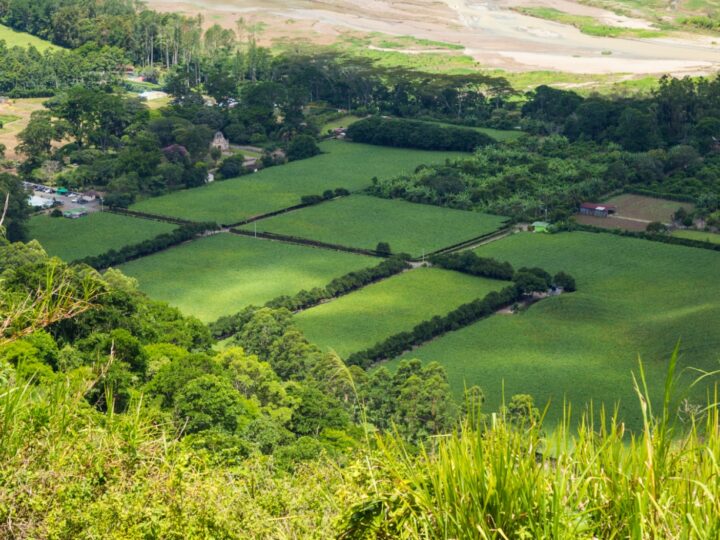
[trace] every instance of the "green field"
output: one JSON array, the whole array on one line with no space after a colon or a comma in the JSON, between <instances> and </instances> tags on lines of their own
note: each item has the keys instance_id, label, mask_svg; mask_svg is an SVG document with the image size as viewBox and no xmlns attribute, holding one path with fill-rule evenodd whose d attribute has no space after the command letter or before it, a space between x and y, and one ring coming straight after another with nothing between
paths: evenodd
<instances>
[{"instance_id":1,"label":"green field","mask_svg":"<svg viewBox=\"0 0 720 540\"><path fill-rule=\"evenodd\" d=\"M352 124L361 119L361 117L354 115L347 115L342 117L328 122L323 125L320 131L321 135L327 134L327 131L343 127L345 128Z\"/></svg>"},{"instance_id":2,"label":"green field","mask_svg":"<svg viewBox=\"0 0 720 540\"><path fill-rule=\"evenodd\" d=\"M577 408L592 398L611 404L620 399L623 418L636 428L639 424L639 413L630 374L637 369L637 356L642 355L653 396L660 397L667 360L678 340L682 338L681 367L695 366L710 370L720 368L720 283L716 278L720 262L720 253L611 235L575 232L550 235L520 234L486 245L476 251L481 255L510 261L517 267L524 265L539 266L551 271L566 270L576 277L579 291L544 300L519 315L497 315L439 339L407 355L428 361L435 360L446 366L453 387L459 394L465 385L479 384L486 392L488 411L500 405L503 381L506 397L518 393L531 393L542 405L552 400L550 419L557 419L565 395ZM702 391L697 392L694 400L704 403Z\"/></svg>"},{"instance_id":3,"label":"green field","mask_svg":"<svg viewBox=\"0 0 720 540\"><path fill-rule=\"evenodd\" d=\"M374 250L378 242L388 242L395 253L407 253L417 256L492 232L500 228L506 218L492 215L411 203L400 200L391 200L359 195L343 198L262 220L247 226L243 229L253 230L256 225L258 231L301 237L333 244Z\"/></svg>"},{"instance_id":4,"label":"green field","mask_svg":"<svg viewBox=\"0 0 720 540\"><path fill-rule=\"evenodd\" d=\"M47 49L60 49L48 41L39 38L27 33L22 32L18 32L4 25L0 25L0 41L4 41L8 47L15 47L13 46L24 47L33 46L41 52Z\"/></svg>"},{"instance_id":5,"label":"green field","mask_svg":"<svg viewBox=\"0 0 720 540\"><path fill-rule=\"evenodd\" d=\"M503 142L517 139L523 136L525 132L518 130L503 130L491 128L470 126L434 121L430 122L431 123L445 127L452 127L468 129L483 133L491 137L497 141Z\"/></svg>"},{"instance_id":6,"label":"green field","mask_svg":"<svg viewBox=\"0 0 720 540\"><path fill-rule=\"evenodd\" d=\"M437 315L444 315L460 305L485 296L492 291L502 289L506 282L475 277L451 271L431 268L419 268L379 282L337 299L302 312L294 320L310 341L324 348L331 348L343 357L371 346L384 339L402 331L410 330L416 325Z\"/></svg>"},{"instance_id":7,"label":"green field","mask_svg":"<svg viewBox=\"0 0 720 540\"><path fill-rule=\"evenodd\" d=\"M85 257L99 255L113 249L117 249L153 238L160 234L172 231L176 226L171 224L103 212L101 213L92 213L80 219L69 219L62 217L52 218L45 214L32 217L29 224L29 237L39 241L50 255L57 256L67 261L77 260Z\"/></svg>"},{"instance_id":8,"label":"green field","mask_svg":"<svg viewBox=\"0 0 720 540\"><path fill-rule=\"evenodd\" d=\"M720 234L716 233L694 230L677 230L672 233L672 236L694 240L708 242L716 244L720 244Z\"/></svg>"},{"instance_id":9,"label":"green field","mask_svg":"<svg viewBox=\"0 0 720 540\"><path fill-rule=\"evenodd\" d=\"M323 286L334 278L356 270L377 264L377 259L369 257L300 246L227 234L216 234L126 264L121 267L124 273L139 280L141 290L154 298L163 300L206 322L234 313L251 304L260 305L280 295L291 295L305 289Z\"/></svg>"},{"instance_id":10,"label":"green field","mask_svg":"<svg viewBox=\"0 0 720 540\"><path fill-rule=\"evenodd\" d=\"M232 224L242 220L299 204L303 195L321 194L328 189L344 188L353 191L369 185L373 177L388 177L414 170L418 165L460 157L460 153L398 149L344 142L334 140L322 142L320 146L324 153L316 157L270 168L254 174L193 189L176 192L165 196L144 200L132 206L133 210L199 221L215 221L222 224Z\"/></svg>"}]
</instances>

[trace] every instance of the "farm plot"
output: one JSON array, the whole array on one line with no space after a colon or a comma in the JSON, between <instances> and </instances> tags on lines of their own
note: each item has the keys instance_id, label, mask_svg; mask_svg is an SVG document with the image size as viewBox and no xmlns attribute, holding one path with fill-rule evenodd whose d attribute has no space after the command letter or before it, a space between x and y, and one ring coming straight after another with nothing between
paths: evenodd
<instances>
[{"instance_id":1,"label":"farm plot","mask_svg":"<svg viewBox=\"0 0 720 540\"><path fill-rule=\"evenodd\" d=\"M303 195L319 195L329 189L344 188L352 191L366 187L374 176L387 177L411 171L420 164L438 162L450 158L461 157L460 153L427 151L387 148L333 140L324 142L320 146L324 153L316 157L262 170L258 173L142 201L132 206L133 210L197 221L213 221L223 224L230 224L299 204Z\"/></svg>"},{"instance_id":2,"label":"farm plot","mask_svg":"<svg viewBox=\"0 0 720 540\"><path fill-rule=\"evenodd\" d=\"M639 231L644 231L649 223L654 221L668 223L672 220L672 216L681 206L690 212L694 208L693 204L632 194L624 194L605 201L606 204L616 206L617 211L606 218L582 215L576 215L575 220L580 223L608 229L621 229Z\"/></svg>"},{"instance_id":3,"label":"farm plot","mask_svg":"<svg viewBox=\"0 0 720 540\"><path fill-rule=\"evenodd\" d=\"M394 253L408 253L418 258L423 252L427 253L490 233L500 228L507 218L487 214L442 208L428 205L415 204L400 200L390 200L360 195L347 197L262 220L245 227L244 229L275 233L355 248L374 249L379 242L388 242Z\"/></svg>"},{"instance_id":4,"label":"farm plot","mask_svg":"<svg viewBox=\"0 0 720 540\"><path fill-rule=\"evenodd\" d=\"M640 424L640 414L632 384L631 371L637 373L637 357L642 356L652 396L662 398L662 385L668 359L678 341L682 340L680 370L692 366L708 370L717 370L720 357L720 284L714 277L720 265L720 253L604 234L565 233L552 235L518 234L477 249L480 255L510 261L516 266L540 266L552 272L566 270L576 277L579 291L544 300L519 315L497 315L445 336L406 355L427 361L436 360L446 366L454 391L461 393L465 385L479 384L485 390L488 411L496 409L501 403L503 386L506 398L517 393L531 393L542 406L550 401L549 419L560 419L564 397L572 403L576 417L583 405L590 400L610 406L619 401L621 417L636 429ZM704 390L698 385L691 396L694 403L705 403ZM697 375L685 370L685 382Z\"/></svg>"},{"instance_id":5,"label":"farm plot","mask_svg":"<svg viewBox=\"0 0 720 540\"><path fill-rule=\"evenodd\" d=\"M672 233L672 236L694 240L713 243L716 244L720 244L720 234L716 233L695 230L681 229L682 230L677 230Z\"/></svg>"},{"instance_id":6,"label":"farm plot","mask_svg":"<svg viewBox=\"0 0 720 540\"><path fill-rule=\"evenodd\" d=\"M463 304L485 296L491 291L502 289L506 282L475 277L446 270L430 268L421 268L394 276L332 301L315 307L296 315L295 322L310 340L323 348L331 348L343 357L366 348L397 333L410 330L416 325L435 316L443 315Z\"/></svg>"},{"instance_id":7,"label":"farm plot","mask_svg":"<svg viewBox=\"0 0 720 540\"><path fill-rule=\"evenodd\" d=\"M374 258L299 246L229 234L216 234L126 264L121 267L124 273L138 279L141 290L154 298L165 301L206 322L212 321L220 316L234 313L251 304L260 305L280 295L293 295L301 290L324 286L335 277L377 264L378 260Z\"/></svg>"},{"instance_id":8,"label":"farm plot","mask_svg":"<svg viewBox=\"0 0 720 540\"><path fill-rule=\"evenodd\" d=\"M30 237L39 241L48 253L68 261L74 261L85 257L99 255L113 249L117 249L153 238L157 235L171 231L177 227L171 224L119 215L105 212L96 212L79 219L52 218L47 215L40 215L32 217L29 224Z\"/></svg>"}]
</instances>

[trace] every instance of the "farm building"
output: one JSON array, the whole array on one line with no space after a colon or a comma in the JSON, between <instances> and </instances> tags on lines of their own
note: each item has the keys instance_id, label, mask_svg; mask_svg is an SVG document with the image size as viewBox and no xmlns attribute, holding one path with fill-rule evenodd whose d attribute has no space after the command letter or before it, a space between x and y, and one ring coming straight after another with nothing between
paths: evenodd
<instances>
[{"instance_id":1,"label":"farm building","mask_svg":"<svg viewBox=\"0 0 720 540\"><path fill-rule=\"evenodd\" d=\"M529 228L532 231L538 233L545 233L549 232L549 230L550 224L546 222L540 221L535 221L537 222L533 222Z\"/></svg>"},{"instance_id":2,"label":"farm building","mask_svg":"<svg viewBox=\"0 0 720 540\"><path fill-rule=\"evenodd\" d=\"M230 147L229 141L225 137L222 132L218 131L215 135L211 144L211 147L217 148L223 151L228 151Z\"/></svg>"},{"instance_id":3,"label":"farm building","mask_svg":"<svg viewBox=\"0 0 720 540\"><path fill-rule=\"evenodd\" d=\"M580 213L584 215L588 215L598 217L609 217L607 216L616 212L617 208L612 205L592 203L582 203L580 207Z\"/></svg>"}]
</instances>

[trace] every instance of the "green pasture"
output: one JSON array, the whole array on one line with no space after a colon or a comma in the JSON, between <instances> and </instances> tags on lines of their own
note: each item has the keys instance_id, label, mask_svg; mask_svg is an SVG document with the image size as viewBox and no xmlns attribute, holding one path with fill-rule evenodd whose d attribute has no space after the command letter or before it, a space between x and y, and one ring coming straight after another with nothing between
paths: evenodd
<instances>
[{"instance_id":1,"label":"green pasture","mask_svg":"<svg viewBox=\"0 0 720 540\"><path fill-rule=\"evenodd\" d=\"M303 195L321 194L328 189L344 188L352 191L366 187L374 176L381 178L412 171L420 164L439 162L460 157L461 153L414 150L390 148L331 140L320 144L323 154L316 157L266 169L256 173L229 180L215 182L209 185L142 201L132 206L133 210L197 221L215 221L222 224L229 224L299 204Z\"/></svg>"},{"instance_id":2,"label":"green pasture","mask_svg":"<svg viewBox=\"0 0 720 540\"><path fill-rule=\"evenodd\" d=\"M716 278L720 262L720 253L611 235L575 232L549 235L517 234L477 249L480 255L510 261L516 266L539 266L551 272L568 271L577 278L578 291L542 301L518 315L496 315L434 341L405 356L441 362L447 369L453 387L459 394L465 385L479 384L487 395L487 410L495 410L501 403L503 386L506 398L517 393L531 393L541 405L551 402L550 420L558 420L565 397L577 408L590 400L611 406L619 400L621 416L633 427L639 427L640 417L631 377L638 369L638 356L642 357L652 395L660 399L667 362L678 340L682 340L680 369L684 370L685 381L698 374L689 371L691 366L708 370L720 369L720 283ZM697 403L705 403L703 389L696 387L691 399Z\"/></svg>"},{"instance_id":3,"label":"green pasture","mask_svg":"<svg viewBox=\"0 0 720 540\"><path fill-rule=\"evenodd\" d=\"M486 134L496 140L496 141L503 142L515 140L523 136L525 132L518 130L505 130L483 127L469 126L436 121L426 121L444 127L451 127L469 129Z\"/></svg>"},{"instance_id":4,"label":"green pasture","mask_svg":"<svg viewBox=\"0 0 720 540\"><path fill-rule=\"evenodd\" d=\"M342 117L328 122L323 125L320 131L321 135L325 134L330 130L331 130L343 127L343 128L347 127L352 124L361 119L361 117L354 115L347 115Z\"/></svg>"},{"instance_id":5,"label":"green pasture","mask_svg":"<svg viewBox=\"0 0 720 540\"><path fill-rule=\"evenodd\" d=\"M435 316L443 315L463 304L485 296L491 291L502 289L506 282L475 277L451 271L432 268L420 268L391 277L342 297L302 312L295 317L296 323L310 340L325 349L332 349L343 357L366 348L397 333L410 330L416 325Z\"/></svg>"},{"instance_id":6,"label":"green pasture","mask_svg":"<svg viewBox=\"0 0 720 540\"><path fill-rule=\"evenodd\" d=\"M256 226L258 232L268 232L310 239L322 242L358 248L374 249L379 242L388 242L393 253L408 253L416 257L452 245L492 232L501 227L506 218L499 216L411 203L400 200L391 200L361 195L353 195L255 222L242 228L252 231Z\"/></svg>"},{"instance_id":7,"label":"green pasture","mask_svg":"<svg viewBox=\"0 0 720 540\"><path fill-rule=\"evenodd\" d=\"M70 219L62 217L52 218L44 214L32 217L29 223L29 237L39 241L48 253L68 261L74 261L85 257L99 255L113 249L117 250L127 245L135 244L173 230L177 226L167 223L141 219L104 212L97 212L78 219Z\"/></svg>"},{"instance_id":8,"label":"green pasture","mask_svg":"<svg viewBox=\"0 0 720 540\"><path fill-rule=\"evenodd\" d=\"M378 260L374 258L227 234L216 234L130 262L121 267L123 272L139 281L141 290L154 298L165 301L206 322L234 313L251 304L260 305L280 295L293 295L301 290L323 286L333 279L347 273L377 264Z\"/></svg>"},{"instance_id":9,"label":"green pasture","mask_svg":"<svg viewBox=\"0 0 720 540\"><path fill-rule=\"evenodd\" d=\"M710 232L684 229L680 230L673 231L672 236L694 240L713 243L716 244L720 244L720 234Z\"/></svg>"},{"instance_id":10,"label":"green pasture","mask_svg":"<svg viewBox=\"0 0 720 540\"><path fill-rule=\"evenodd\" d=\"M9 27L0 24L0 41L5 41L7 47L27 47L32 46L42 52L47 49L56 50L60 48L47 41L27 33L17 31Z\"/></svg>"}]
</instances>

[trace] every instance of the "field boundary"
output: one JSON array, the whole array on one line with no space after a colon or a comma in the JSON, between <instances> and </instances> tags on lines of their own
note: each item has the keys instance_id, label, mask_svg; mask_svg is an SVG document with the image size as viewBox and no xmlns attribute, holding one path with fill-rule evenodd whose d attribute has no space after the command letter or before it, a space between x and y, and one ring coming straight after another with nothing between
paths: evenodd
<instances>
[{"instance_id":1,"label":"field boundary","mask_svg":"<svg viewBox=\"0 0 720 540\"><path fill-rule=\"evenodd\" d=\"M104 211L111 213L144 219L169 223L179 225L193 225L199 223L194 221L178 218L156 214L145 213L117 207L107 207Z\"/></svg>"},{"instance_id":2,"label":"field boundary","mask_svg":"<svg viewBox=\"0 0 720 540\"><path fill-rule=\"evenodd\" d=\"M655 242L709 250L714 251L720 251L720 244L713 243L673 236L666 234L655 234L638 231L629 231L618 229L607 229L574 222L571 226L559 230L572 231L578 231L594 233L603 233L613 235L646 240Z\"/></svg>"},{"instance_id":3,"label":"field boundary","mask_svg":"<svg viewBox=\"0 0 720 540\"><path fill-rule=\"evenodd\" d=\"M229 230L230 233L248 237L253 237L307 246L338 251L342 251L350 253L376 257L388 258L393 254L378 253L378 251L359 248L354 248L336 244L328 243L297 237L266 232L261 232L247 231L233 228Z\"/></svg>"},{"instance_id":4,"label":"field boundary","mask_svg":"<svg viewBox=\"0 0 720 540\"><path fill-rule=\"evenodd\" d=\"M487 243L492 241L499 240L503 238L512 232L512 226L506 225L501 228L489 233L455 244L425 254L425 257L450 253L476 247L477 243ZM420 260L419 258L413 258L412 261L416 262Z\"/></svg>"}]
</instances>

